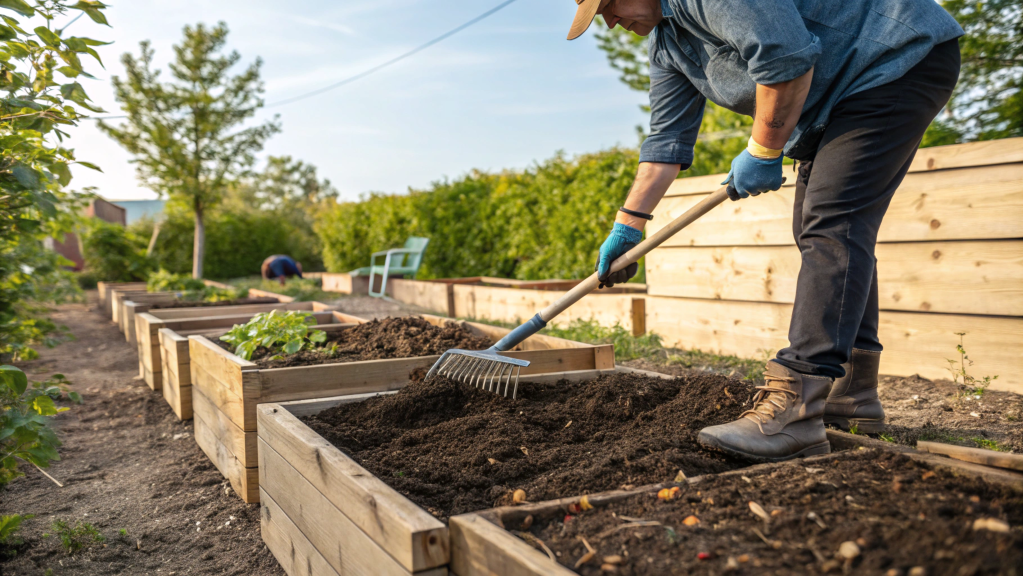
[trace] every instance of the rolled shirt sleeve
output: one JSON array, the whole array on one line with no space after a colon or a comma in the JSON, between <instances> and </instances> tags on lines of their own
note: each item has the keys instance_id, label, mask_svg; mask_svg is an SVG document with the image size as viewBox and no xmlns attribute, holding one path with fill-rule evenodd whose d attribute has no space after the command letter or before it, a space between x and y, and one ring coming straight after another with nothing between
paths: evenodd
<instances>
[{"instance_id":1,"label":"rolled shirt sleeve","mask_svg":"<svg viewBox=\"0 0 1023 576\"><path fill-rule=\"evenodd\" d=\"M706 100L684 74L676 70L666 68L651 61L650 72L650 103L651 109L650 134L641 146L639 162L652 162L672 164L680 164L682 170L688 169L694 160L694 149L702 119Z\"/></svg>"},{"instance_id":2,"label":"rolled shirt sleeve","mask_svg":"<svg viewBox=\"0 0 1023 576\"><path fill-rule=\"evenodd\" d=\"M821 43L819 38L807 30L801 16L792 0L726 0L698 1L701 15L710 31L737 51L741 58L746 61L751 79L758 84L767 85L788 81L800 77L813 67L821 53Z\"/></svg>"}]
</instances>

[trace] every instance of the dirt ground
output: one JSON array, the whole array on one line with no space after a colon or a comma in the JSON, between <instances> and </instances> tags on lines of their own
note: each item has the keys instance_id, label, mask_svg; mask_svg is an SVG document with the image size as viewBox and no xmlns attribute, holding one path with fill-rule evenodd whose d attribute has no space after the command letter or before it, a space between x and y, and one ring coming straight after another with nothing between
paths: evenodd
<instances>
[{"instance_id":1,"label":"dirt ground","mask_svg":"<svg viewBox=\"0 0 1023 576\"><path fill-rule=\"evenodd\" d=\"M535 546L537 538L551 549L560 563L587 576L609 573L601 564L611 565L617 575L719 574L723 572L781 574L851 573L856 574L1016 574L1023 563L1023 534L1017 527L1001 533L997 528L1016 527L1023 519L1023 497L1012 489L916 464L904 456L866 450L842 453L807 465L788 465L766 474L736 474L683 487L673 499L663 500L649 493L576 515L536 518L524 538ZM987 525L996 522L996 530L975 528L977 522ZM589 545L597 554L583 563ZM762 518L752 508L758 505ZM505 526L520 531L522 526Z\"/></svg>"},{"instance_id":2,"label":"dirt ground","mask_svg":"<svg viewBox=\"0 0 1023 576\"><path fill-rule=\"evenodd\" d=\"M882 376L879 382L879 394L887 416L886 439L912 446L919 440L929 440L966 446L1005 450L1017 453L1023 452L1023 395L989 390L978 396L957 397L957 387L949 380L930 380L917 376L906 377ZM679 366L669 366L643 360L624 363L632 367L669 374L684 374L692 371Z\"/></svg>"},{"instance_id":3,"label":"dirt ground","mask_svg":"<svg viewBox=\"0 0 1023 576\"><path fill-rule=\"evenodd\" d=\"M137 356L109 319L81 304L61 306L52 317L69 328L76 339L51 350L42 350L40 359L19 365L34 379L41 380L56 372L65 374L84 398L84 403L56 417L58 433L63 442L61 457L47 472L65 485L61 489L32 467L0 493L0 509L4 513L36 514L24 523L21 533L26 542L12 559L0 560L0 575L44 576L51 569L53 576L73 576L202 574L261 576L280 576L284 574L260 538L258 505L247 505L228 490L229 485L194 442L191 422L178 422L164 399L139 380ZM102 544L93 545L73 555L66 554L55 536L44 538L54 520L92 523L107 540Z\"/></svg>"}]
</instances>

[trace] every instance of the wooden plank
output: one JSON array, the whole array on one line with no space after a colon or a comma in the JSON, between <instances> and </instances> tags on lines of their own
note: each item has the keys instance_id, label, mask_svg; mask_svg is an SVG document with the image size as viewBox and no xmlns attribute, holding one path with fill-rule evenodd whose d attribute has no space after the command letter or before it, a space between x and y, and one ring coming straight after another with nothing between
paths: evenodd
<instances>
[{"instance_id":1,"label":"wooden plank","mask_svg":"<svg viewBox=\"0 0 1023 576\"><path fill-rule=\"evenodd\" d=\"M548 556L502 528L473 513L452 517L449 522L451 538L451 570L460 576L574 576L576 573L553 561Z\"/></svg>"},{"instance_id":2,"label":"wooden plank","mask_svg":"<svg viewBox=\"0 0 1023 576\"><path fill-rule=\"evenodd\" d=\"M259 407L260 467L261 481L271 478L284 467L309 486L302 492L314 492L328 502L319 506L334 510L376 546L380 546L406 570L417 571L446 565L449 561L448 530L441 522L357 464L279 405L265 404ZM290 494L297 494L301 483L290 477L284 485ZM275 496L272 482L265 482L264 488Z\"/></svg>"},{"instance_id":3,"label":"wooden plank","mask_svg":"<svg viewBox=\"0 0 1023 576\"><path fill-rule=\"evenodd\" d=\"M642 336L646 331L646 319L645 298L634 298L632 300L632 334L635 336Z\"/></svg>"},{"instance_id":4,"label":"wooden plank","mask_svg":"<svg viewBox=\"0 0 1023 576\"><path fill-rule=\"evenodd\" d=\"M261 515L261 536L267 547L276 558L286 574L290 576L340 576L308 540L282 510L264 490L260 489Z\"/></svg>"},{"instance_id":5,"label":"wooden plank","mask_svg":"<svg viewBox=\"0 0 1023 576\"><path fill-rule=\"evenodd\" d=\"M493 320L512 323L520 323L528 319L564 294L559 291L533 290L487 286L453 285L456 317ZM605 326L621 325L627 330L631 330L631 318L632 296L628 294L602 294L598 292L588 295L553 320L552 325L565 326L575 320L595 320Z\"/></svg>"},{"instance_id":6,"label":"wooden plank","mask_svg":"<svg viewBox=\"0 0 1023 576\"><path fill-rule=\"evenodd\" d=\"M240 398L256 398L259 394L258 379L249 379L243 378L243 371L256 370L257 366L254 362L247 361L225 350L205 337L198 335L189 336L189 355L191 365L200 367L226 386L229 391Z\"/></svg>"},{"instance_id":7,"label":"wooden plank","mask_svg":"<svg viewBox=\"0 0 1023 576\"><path fill-rule=\"evenodd\" d=\"M954 459L989 466L1013 470L1023 471L1023 455L1013 454L977 448L972 448L927 441L918 441L916 448L920 451L948 456Z\"/></svg>"},{"instance_id":8,"label":"wooden plank","mask_svg":"<svg viewBox=\"0 0 1023 576\"><path fill-rule=\"evenodd\" d=\"M1016 318L884 311L880 315L879 337L886 350L881 357L882 374L905 376L918 374L926 378L940 379L948 377L946 358L956 358L957 332L966 332L965 345L975 363L969 368L975 376L999 375L990 388L1023 393L1023 319ZM784 304L743 302L661 297L648 297L647 329L661 335L665 345L748 358L767 358L788 343L787 334L792 306Z\"/></svg>"},{"instance_id":9,"label":"wooden plank","mask_svg":"<svg viewBox=\"0 0 1023 576\"><path fill-rule=\"evenodd\" d=\"M315 302L296 302L294 303L279 303L247 304L211 307L177 308L161 309L150 311L155 317L164 320L213 317L218 317L247 314L251 316L263 312L268 312L274 310L293 311L303 311L314 312Z\"/></svg>"},{"instance_id":10,"label":"wooden plank","mask_svg":"<svg viewBox=\"0 0 1023 576\"><path fill-rule=\"evenodd\" d=\"M351 294L353 288L351 275L344 273L324 273L321 277L321 289L325 291L342 293L347 294Z\"/></svg>"},{"instance_id":11,"label":"wooden plank","mask_svg":"<svg viewBox=\"0 0 1023 576\"><path fill-rule=\"evenodd\" d=\"M908 176L892 200L879 232L879 242L1004 239L1023 238L1023 163L989 167L918 173ZM779 191L740 201L724 203L665 242L664 246L793 245L792 223L794 188L783 188ZM702 194L667 198L660 203L646 231L650 235L706 197Z\"/></svg>"},{"instance_id":12,"label":"wooden plank","mask_svg":"<svg viewBox=\"0 0 1023 576\"><path fill-rule=\"evenodd\" d=\"M221 473L230 483L234 491L247 503L259 503L259 485L258 470L254 468L245 468L228 448L218 441L209 428L200 418L196 417L193 420L193 429L196 441L199 446Z\"/></svg>"},{"instance_id":13,"label":"wooden plank","mask_svg":"<svg viewBox=\"0 0 1023 576\"><path fill-rule=\"evenodd\" d=\"M246 467L254 467L258 465L257 453L256 432L245 432L236 424L199 388L195 388L191 392L194 417L202 419L212 435L232 453Z\"/></svg>"},{"instance_id":14,"label":"wooden plank","mask_svg":"<svg viewBox=\"0 0 1023 576\"><path fill-rule=\"evenodd\" d=\"M1023 138L1010 138L1006 139L927 148L918 150L909 170L910 174L919 172L999 165L1023 162ZM711 193L720 187L727 174L715 174L702 176L691 176L678 179L674 181L667 192L665 197ZM795 176L789 176L783 187L793 187L795 183Z\"/></svg>"},{"instance_id":15,"label":"wooden plank","mask_svg":"<svg viewBox=\"0 0 1023 576\"><path fill-rule=\"evenodd\" d=\"M453 306L454 296L452 284L440 282L399 279L390 279L388 283L393 291L393 298L398 301L440 314L451 317L456 316Z\"/></svg>"},{"instance_id":16,"label":"wooden plank","mask_svg":"<svg viewBox=\"0 0 1023 576\"><path fill-rule=\"evenodd\" d=\"M135 319L136 341L140 364L140 371L146 384L154 391L162 391L162 365L159 347L157 328L155 325L156 319L147 313L137 314Z\"/></svg>"},{"instance_id":17,"label":"wooden plank","mask_svg":"<svg viewBox=\"0 0 1023 576\"><path fill-rule=\"evenodd\" d=\"M467 329L475 335L485 336L496 342L509 333L511 329L481 323L464 321L423 314L422 318L437 326L442 326L450 323L454 323ZM593 345L536 333L518 346L515 350L540 350L572 348L588 348Z\"/></svg>"},{"instance_id":18,"label":"wooden plank","mask_svg":"<svg viewBox=\"0 0 1023 576\"><path fill-rule=\"evenodd\" d=\"M261 441L259 447L260 459L260 483L264 490L339 574L371 574L385 576L408 576L411 570L379 545L401 539L398 535L387 534L380 542L372 538L340 510L273 448ZM381 502L377 509L381 512L390 504ZM433 535L438 542L443 539Z\"/></svg>"},{"instance_id":19,"label":"wooden plank","mask_svg":"<svg viewBox=\"0 0 1023 576\"><path fill-rule=\"evenodd\" d=\"M231 421L243 430L255 431L255 397L248 404L240 397L231 392L230 387L206 370L202 364L193 360L190 367L192 384L193 404L193 412L196 408L196 397L199 392L208 399ZM249 374L258 374L254 371Z\"/></svg>"},{"instance_id":20,"label":"wooden plank","mask_svg":"<svg viewBox=\"0 0 1023 576\"><path fill-rule=\"evenodd\" d=\"M251 298L263 298L265 297L274 298L283 303L290 303L295 301L294 297L263 290L253 288L248 290L248 296Z\"/></svg>"},{"instance_id":21,"label":"wooden plank","mask_svg":"<svg viewBox=\"0 0 1023 576\"><path fill-rule=\"evenodd\" d=\"M394 394L398 391L388 391L384 392L380 392L346 395L285 402L276 404L283 407L291 414L296 417L300 418L317 414L327 409L343 403L359 402L374 397Z\"/></svg>"},{"instance_id":22,"label":"wooden plank","mask_svg":"<svg viewBox=\"0 0 1023 576\"><path fill-rule=\"evenodd\" d=\"M1023 240L999 240L993 241L932 242L881 244L877 245L880 308L886 310L1017 316L1023 316ZM651 295L728 300L793 303L802 258L796 246L736 246L729 247L662 248L655 250L645 258Z\"/></svg>"},{"instance_id":23,"label":"wooden plank","mask_svg":"<svg viewBox=\"0 0 1023 576\"><path fill-rule=\"evenodd\" d=\"M408 383L412 372L417 369L430 367L440 356L376 360L260 370L261 402L277 402L327 396L396 390Z\"/></svg>"},{"instance_id":24,"label":"wooden plank","mask_svg":"<svg viewBox=\"0 0 1023 576\"><path fill-rule=\"evenodd\" d=\"M192 418L192 401L190 367L187 338L182 337L168 329L161 329L158 334L162 368L162 390L163 396L170 406L179 420L187 420Z\"/></svg>"}]
</instances>

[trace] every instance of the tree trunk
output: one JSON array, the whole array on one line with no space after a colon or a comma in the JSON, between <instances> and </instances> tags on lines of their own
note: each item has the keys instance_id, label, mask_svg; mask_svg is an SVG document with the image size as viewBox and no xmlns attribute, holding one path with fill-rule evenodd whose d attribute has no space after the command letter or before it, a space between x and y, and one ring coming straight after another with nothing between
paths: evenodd
<instances>
[{"instance_id":1,"label":"tree trunk","mask_svg":"<svg viewBox=\"0 0 1023 576\"><path fill-rule=\"evenodd\" d=\"M193 249L193 270L192 272L193 278L202 279L203 275L203 265L205 250L205 231L203 219L203 210L201 206L196 206L195 211L195 225Z\"/></svg>"}]
</instances>

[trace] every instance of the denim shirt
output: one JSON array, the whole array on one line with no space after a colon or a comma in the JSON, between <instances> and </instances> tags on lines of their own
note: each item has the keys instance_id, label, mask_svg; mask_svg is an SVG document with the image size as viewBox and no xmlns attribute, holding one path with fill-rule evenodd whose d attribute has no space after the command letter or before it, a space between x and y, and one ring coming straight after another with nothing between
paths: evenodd
<instances>
[{"instance_id":1,"label":"denim shirt","mask_svg":"<svg viewBox=\"0 0 1023 576\"><path fill-rule=\"evenodd\" d=\"M898 79L927 55L933 46L964 35L958 23L934 0L661 0L664 19L651 34L649 43L651 124L650 134L641 147L640 162L679 163L684 170L690 166L706 99L735 112L750 116L754 114L756 84L775 84L795 79L813 68L812 83L799 121L784 149L787 156L800 160L812 159L834 105L845 97Z\"/></svg>"}]
</instances>

